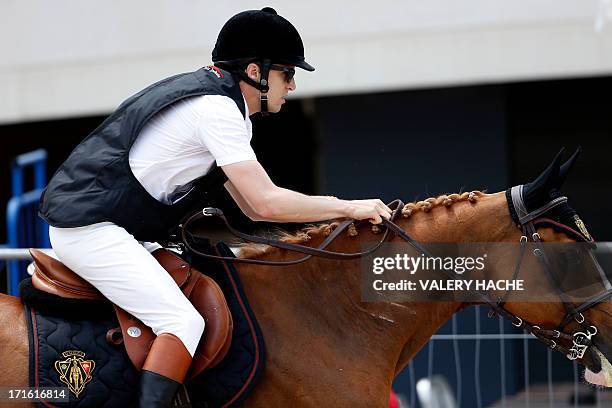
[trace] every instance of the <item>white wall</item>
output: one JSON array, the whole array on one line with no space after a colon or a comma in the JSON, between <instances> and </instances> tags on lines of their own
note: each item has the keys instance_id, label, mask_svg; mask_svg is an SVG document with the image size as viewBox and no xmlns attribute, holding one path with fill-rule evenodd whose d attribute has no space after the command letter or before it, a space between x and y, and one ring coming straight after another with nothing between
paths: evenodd
<instances>
[{"instance_id":1,"label":"white wall","mask_svg":"<svg viewBox=\"0 0 612 408\"><path fill-rule=\"evenodd\" d=\"M227 19L238 11L270 5L295 24L304 39L307 59L318 69L313 73L299 72L297 96L307 96L406 89L457 84L500 82L528 79L571 77L612 73L612 23L599 32L594 31L594 23L600 0L412 0L396 1L316 0L292 2L274 0L266 1L140 0L136 1L102 0L1 0L0 10L0 123L108 112L129 94L162 77L208 64L218 30Z\"/></svg>"}]
</instances>

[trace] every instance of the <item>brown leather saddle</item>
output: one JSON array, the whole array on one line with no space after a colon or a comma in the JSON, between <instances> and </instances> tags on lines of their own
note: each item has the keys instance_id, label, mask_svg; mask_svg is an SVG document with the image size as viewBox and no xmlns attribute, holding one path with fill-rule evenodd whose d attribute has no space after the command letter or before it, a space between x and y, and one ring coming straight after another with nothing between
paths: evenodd
<instances>
[{"instance_id":1,"label":"brown leather saddle","mask_svg":"<svg viewBox=\"0 0 612 408\"><path fill-rule=\"evenodd\" d=\"M214 280L194 269L186 262L169 250L159 249L152 254L171 276L186 296L205 319L205 330L194 356L187 379L191 379L204 370L215 366L224 358L229 349L232 338L233 321L225 298L220 288ZM92 300L105 300L104 296L94 287L57 260L36 249L29 249L35 265L31 282L35 288L65 298ZM136 318L114 304L120 327L112 330L107 335L107 341L116 344L124 344L129 358L137 370L141 370L152 343L156 336L150 328ZM120 332L122 337L116 338Z\"/></svg>"}]
</instances>

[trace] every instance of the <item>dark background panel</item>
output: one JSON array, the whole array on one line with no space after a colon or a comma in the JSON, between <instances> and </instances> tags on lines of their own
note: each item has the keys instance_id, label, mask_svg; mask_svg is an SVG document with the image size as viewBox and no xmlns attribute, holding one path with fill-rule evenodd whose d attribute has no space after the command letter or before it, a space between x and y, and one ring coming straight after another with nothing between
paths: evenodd
<instances>
[{"instance_id":1,"label":"dark background panel","mask_svg":"<svg viewBox=\"0 0 612 408\"><path fill-rule=\"evenodd\" d=\"M444 193L478 189L499 190L507 184L507 144L504 88L500 86L483 86L323 98L316 100L317 127L320 149L319 185L322 192L350 198L380 197L388 202L397 197L410 201Z\"/></svg>"},{"instance_id":2,"label":"dark background panel","mask_svg":"<svg viewBox=\"0 0 612 408\"><path fill-rule=\"evenodd\" d=\"M103 121L104 116L87 117L44 121L0 126L0 140L2 144L0 151L0 201L2 210L6 209L6 204L11 195L11 179L10 172L12 160L19 155L40 148L46 149L48 153L47 172L47 178L51 177L53 173L66 158L75 146ZM6 219L3 211L0 220L0 242L6 242ZM29 183L33 180L31 173L26 172L25 182ZM26 184L25 192L33 187Z\"/></svg>"},{"instance_id":3,"label":"dark background panel","mask_svg":"<svg viewBox=\"0 0 612 408\"><path fill-rule=\"evenodd\" d=\"M563 193L567 195L570 203L578 212L593 236L600 241L612 241L612 219L609 215L612 199L612 77L567 80L530 82L508 85L507 97L509 132L511 136L510 181L514 184L524 183L540 172L562 147L566 147L568 156L578 146L582 146L583 152L564 185Z\"/></svg>"}]
</instances>

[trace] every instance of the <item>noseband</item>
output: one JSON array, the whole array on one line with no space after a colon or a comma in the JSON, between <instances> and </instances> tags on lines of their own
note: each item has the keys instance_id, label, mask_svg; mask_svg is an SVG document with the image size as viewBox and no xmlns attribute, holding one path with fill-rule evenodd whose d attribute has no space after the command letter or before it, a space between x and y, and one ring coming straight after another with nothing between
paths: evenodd
<instances>
[{"instance_id":1,"label":"noseband","mask_svg":"<svg viewBox=\"0 0 612 408\"><path fill-rule=\"evenodd\" d=\"M277 266L286 266L301 263L315 256L332 259L346 260L360 258L376 251L386 240L390 230L427 257L431 257L428 251L424 248L395 223L404 205L401 200L396 200L387 205L393 210L390 220L383 219L383 224L386 228L380 240L373 246L361 252L347 253L329 251L325 249L341 233L355 224L364 224L369 222L348 220L341 222L337 227L317 248L246 234L234 229L229 223L220 209L210 207L187 218L180 227L182 243L189 252L202 257L244 263ZM536 211L528 212L522 197L523 185L511 188L512 203L519 218L519 226L522 232L520 243L520 254L515 267L512 280L516 279L520 271L522 261L529 241L535 243L534 253L553 284L566 310L566 315L555 330L545 329L527 322L504 308L509 291L496 301L492 301L485 293L477 291L473 292L486 304L491 308L489 317L499 315L507 319L516 327L524 329L551 348L563 353L571 360L582 358L598 331L597 327L586 320L582 313L599 303L608 300L612 295L612 285L604 273L599 269L605 288L604 292L591 298L577 308L562 290L546 256L541 239L535 227L541 223L556 224L570 231L595 247L593 240L587 241L579 234L568 227L540 217L557 206L568 201L566 197L558 197ZM220 217L231 233L244 240L306 254L303 258L289 261L272 261L226 257L208 254L197 250L190 243L198 240L189 231L189 226L194 222L205 217ZM573 319L585 329L568 335L562 331ZM568 349L558 344L562 339L573 345ZM453 271L445 271L452 277Z\"/></svg>"}]
</instances>

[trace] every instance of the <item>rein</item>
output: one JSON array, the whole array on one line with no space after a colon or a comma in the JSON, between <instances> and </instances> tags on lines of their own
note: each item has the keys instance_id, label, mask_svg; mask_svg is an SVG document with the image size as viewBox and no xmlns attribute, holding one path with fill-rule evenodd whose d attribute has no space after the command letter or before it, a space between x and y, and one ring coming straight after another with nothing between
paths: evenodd
<instances>
[{"instance_id":1,"label":"rein","mask_svg":"<svg viewBox=\"0 0 612 408\"><path fill-rule=\"evenodd\" d=\"M316 248L303 245L284 242L279 240L246 234L235 229L231 226L221 210L216 208L207 207L187 219L181 229L181 238L187 249L196 255L211 259L226 260L234 262L254 264L274 266L282 266L293 265L304 262L314 256L331 259L344 260L360 258L376 251L386 240L389 234L389 227L385 230L380 240L372 247L362 252L348 253L329 251L325 249L331 243L352 224L356 224L354 220L346 220L339 224L325 240ZM205 217L209 217L214 216L220 218L231 233L237 237L247 241L268 245L274 247L306 254L307 256L294 260L288 261L270 261L227 257L212 255L197 250L190 245L188 228L192 223ZM387 205L393 210L390 220L383 220L396 226L393 222L398 218L404 205L401 200L396 200ZM356 222L358 226L369 221Z\"/></svg>"},{"instance_id":2,"label":"rein","mask_svg":"<svg viewBox=\"0 0 612 408\"><path fill-rule=\"evenodd\" d=\"M181 226L181 238L186 248L192 253L205 258L252 264L275 266L286 266L298 264L306 261L314 256L339 260L357 259L375 252L387 240L390 230L428 258L432 255L395 223L405 205L398 199L388 204L393 211L389 219L383 219L382 224L386 228L380 240L370 248L360 252L348 253L329 251L325 249L343 232L352 224L362 225L370 221L346 220L340 223L332 233L316 248L243 233L233 228L220 209L208 207L188 218ZM521 328L533 335L549 347L565 354L568 359L573 360L583 357L586 351L594 342L593 336L597 335L598 329L586 320L582 313L595 305L612 297L612 286L604 273L600 272L606 290L601 294L595 296L576 308L562 291L545 253L542 241L534 225L541 223L555 223L551 220L540 217L553 208L567 201L567 197L558 197L544 206L528 213L522 197L522 185L511 188L512 203L519 217L519 226L522 232L520 243L520 253L511 279L516 279L519 274L527 243L530 239L537 245L533 252L540 262L556 290L566 310L566 316L555 330L542 329L525 321L504 308L509 292L508 291L496 301L491 300L484 292L474 291L490 308L489 317L499 315L507 319L516 327ZM192 223L206 217L218 217L223 221L226 227L233 235L244 240L305 254L302 258L289 261L272 261L227 257L208 254L197 250L189 242L193 236L188 230ZM562 331L573 318L585 329L569 335ZM568 349L558 344L559 340L572 341L572 346ZM453 272L444 270L453 279ZM583 238L572 230L577 237Z\"/></svg>"}]
</instances>

